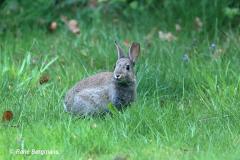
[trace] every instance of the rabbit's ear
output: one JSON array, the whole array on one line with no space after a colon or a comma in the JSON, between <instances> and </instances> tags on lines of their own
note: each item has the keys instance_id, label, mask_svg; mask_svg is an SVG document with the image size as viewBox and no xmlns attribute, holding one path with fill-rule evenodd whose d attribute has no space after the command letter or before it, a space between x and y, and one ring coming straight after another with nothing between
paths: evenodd
<instances>
[{"instance_id":1,"label":"rabbit's ear","mask_svg":"<svg viewBox=\"0 0 240 160\"><path fill-rule=\"evenodd\" d=\"M121 48L115 40L115 45L117 49L118 55L118 59L126 57L124 55L124 54L123 50Z\"/></svg>"},{"instance_id":2,"label":"rabbit's ear","mask_svg":"<svg viewBox=\"0 0 240 160\"><path fill-rule=\"evenodd\" d=\"M140 44L139 43L133 42L129 50L129 57L132 62L135 63L136 60L140 53Z\"/></svg>"}]
</instances>

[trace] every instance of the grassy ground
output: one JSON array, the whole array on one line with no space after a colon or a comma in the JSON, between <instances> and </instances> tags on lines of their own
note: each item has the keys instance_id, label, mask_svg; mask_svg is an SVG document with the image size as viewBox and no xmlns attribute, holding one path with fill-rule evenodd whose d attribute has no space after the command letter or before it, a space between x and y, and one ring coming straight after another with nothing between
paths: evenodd
<instances>
[{"instance_id":1,"label":"grassy ground","mask_svg":"<svg viewBox=\"0 0 240 160\"><path fill-rule=\"evenodd\" d=\"M177 35L179 40L172 42L164 42L160 40L157 33L152 30L153 26L144 27L138 24L126 25L121 23L108 25L95 24L91 26L82 24L80 36L76 36L63 29L51 34L41 29L26 29L15 34L7 33L0 36L0 86L1 90L0 103L0 113L9 110L13 111L14 117L10 122L0 122L0 159L107 159L122 158L135 159L239 159L240 153L240 87L239 60L240 56L239 35L230 32L217 34L215 40L209 40L207 34L203 36L195 32L185 30ZM141 56L137 64L136 69L138 80L138 100L128 110L112 117L107 115L104 119L96 118L79 119L64 112L62 102L67 89L79 80L100 71L107 70L112 70L116 59L116 51L113 43L116 38L124 46L123 40L136 41L141 43ZM17 155L13 154L17 149L56 150L60 153L56 155ZM50 80L43 85L39 85L39 78L44 75L49 76ZM183 60L183 54L189 54L189 60ZM211 47L212 42L217 45ZM151 38L146 39L146 35Z\"/></svg>"}]
</instances>

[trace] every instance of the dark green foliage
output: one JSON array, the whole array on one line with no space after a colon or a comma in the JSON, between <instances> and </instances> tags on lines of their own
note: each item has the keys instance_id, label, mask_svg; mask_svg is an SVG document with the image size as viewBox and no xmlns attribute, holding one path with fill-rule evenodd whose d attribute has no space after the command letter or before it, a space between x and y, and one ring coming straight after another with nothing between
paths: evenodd
<instances>
[{"instance_id":1,"label":"dark green foliage","mask_svg":"<svg viewBox=\"0 0 240 160\"><path fill-rule=\"evenodd\" d=\"M168 24L175 23L179 23L188 27L192 25L195 17L200 17L205 25L205 32L213 31L217 28L227 27L231 25L235 27L239 27L239 19L240 15L239 6L240 6L238 1L220 0L211 0L213 1L205 0L198 1L192 0L141 0L106 0L102 1L98 0L47 0L37 0L33 1L29 0L10 0L4 1L2 0L0 4L0 16L4 17L1 21L2 28L10 27L17 27L21 25L44 24L54 20L59 20L61 15L69 15L74 18L81 19L85 19L97 21L107 17L112 18L122 18L130 20L134 19L136 14L139 15L145 15L147 12L154 16L160 21Z\"/></svg>"}]
</instances>

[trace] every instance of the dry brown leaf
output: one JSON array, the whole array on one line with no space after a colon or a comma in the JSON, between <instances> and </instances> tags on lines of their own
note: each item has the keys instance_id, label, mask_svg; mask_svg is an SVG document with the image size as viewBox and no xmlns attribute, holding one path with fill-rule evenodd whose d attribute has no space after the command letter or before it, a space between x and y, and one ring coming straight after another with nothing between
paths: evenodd
<instances>
[{"instance_id":1,"label":"dry brown leaf","mask_svg":"<svg viewBox=\"0 0 240 160\"><path fill-rule=\"evenodd\" d=\"M165 33L161 31L159 31L158 34L159 34L159 38L164 41L168 41L168 42L177 40L177 37L176 37L170 32Z\"/></svg>"},{"instance_id":2,"label":"dry brown leaf","mask_svg":"<svg viewBox=\"0 0 240 160\"><path fill-rule=\"evenodd\" d=\"M195 28L198 32L202 31L203 23L199 17L196 17L194 22L195 24Z\"/></svg>"},{"instance_id":3,"label":"dry brown leaf","mask_svg":"<svg viewBox=\"0 0 240 160\"><path fill-rule=\"evenodd\" d=\"M74 19L72 19L68 21L67 17L65 16L61 16L61 20L68 26L68 28L71 32L75 34L79 34L80 32L79 25L78 27L78 22Z\"/></svg>"},{"instance_id":4,"label":"dry brown leaf","mask_svg":"<svg viewBox=\"0 0 240 160\"><path fill-rule=\"evenodd\" d=\"M225 49L218 48L220 49L216 49L213 54L212 57L213 59L217 59L223 55L225 51L223 50Z\"/></svg>"},{"instance_id":5,"label":"dry brown leaf","mask_svg":"<svg viewBox=\"0 0 240 160\"><path fill-rule=\"evenodd\" d=\"M54 21L50 23L49 27L49 31L54 32L57 28L57 22Z\"/></svg>"},{"instance_id":6,"label":"dry brown leaf","mask_svg":"<svg viewBox=\"0 0 240 160\"><path fill-rule=\"evenodd\" d=\"M80 32L80 28L79 30L78 24L76 20L73 19L69 21L68 26L71 32L73 32L75 34L79 34Z\"/></svg>"},{"instance_id":7,"label":"dry brown leaf","mask_svg":"<svg viewBox=\"0 0 240 160\"><path fill-rule=\"evenodd\" d=\"M129 40L125 39L127 40L124 40L124 44L127 48L131 45L130 44Z\"/></svg>"},{"instance_id":8,"label":"dry brown leaf","mask_svg":"<svg viewBox=\"0 0 240 160\"><path fill-rule=\"evenodd\" d=\"M4 121L8 121L12 120L13 116L13 112L8 110L9 111L5 111L3 114L2 120Z\"/></svg>"},{"instance_id":9,"label":"dry brown leaf","mask_svg":"<svg viewBox=\"0 0 240 160\"><path fill-rule=\"evenodd\" d=\"M48 75L44 75L40 77L39 82L41 85L48 82L50 78Z\"/></svg>"}]
</instances>

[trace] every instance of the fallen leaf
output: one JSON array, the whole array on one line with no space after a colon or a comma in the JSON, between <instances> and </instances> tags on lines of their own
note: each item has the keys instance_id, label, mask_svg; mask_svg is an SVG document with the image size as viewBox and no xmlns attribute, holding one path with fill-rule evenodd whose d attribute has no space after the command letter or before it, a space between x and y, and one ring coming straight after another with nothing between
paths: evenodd
<instances>
[{"instance_id":1,"label":"fallen leaf","mask_svg":"<svg viewBox=\"0 0 240 160\"><path fill-rule=\"evenodd\" d=\"M130 44L129 40L125 39L127 40L124 40L124 44L127 48L131 45Z\"/></svg>"},{"instance_id":2,"label":"fallen leaf","mask_svg":"<svg viewBox=\"0 0 240 160\"><path fill-rule=\"evenodd\" d=\"M17 123L16 125L12 125L9 127L15 128L19 128L20 127Z\"/></svg>"},{"instance_id":3,"label":"fallen leaf","mask_svg":"<svg viewBox=\"0 0 240 160\"><path fill-rule=\"evenodd\" d=\"M218 48L220 49L216 49L213 54L212 57L213 59L217 59L223 55L224 53L224 49Z\"/></svg>"},{"instance_id":4,"label":"fallen leaf","mask_svg":"<svg viewBox=\"0 0 240 160\"><path fill-rule=\"evenodd\" d=\"M72 19L68 21L67 17L65 16L61 16L61 20L66 24L71 32L75 34L79 34L80 32L80 30L78 26L78 22L74 19Z\"/></svg>"},{"instance_id":5,"label":"fallen leaf","mask_svg":"<svg viewBox=\"0 0 240 160\"><path fill-rule=\"evenodd\" d=\"M195 28L198 32L202 31L203 23L199 17L196 17L194 22L195 24Z\"/></svg>"},{"instance_id":6,"label":"fallen leaf","mask_svg":"<svg viewBox=\"0 0 240 160\"><path fill-rule=\"evenodd\" d=\"M12 120L13 116L13 112L8 110L9 111L5 111L3 114L2 120L4 121L8 121Z\"/></svg>"},{"instance_id":7,"label":"fallen leaf","mask_svg":"<svg viewBox=\"0 0 240 160\"><path fill-rule=\"evenodd\" d=\"M73 19L69 21L68 26L70 30L71 31L76 34L79 34L80 32L80 28L79 30L78 24L76 20Z\"/></svg>"},{"instance_id":8,"label":"fallen leaf","mask_svg":"<svg viewBox=\"0 0 240 160\"><path fill-rule=\"evenodd\" d=\"M159 34L159 38L164 41L168 41L168 42L177 40L177 37L176 37L170 32L165 33L161 31L159 31L158 34Z\"/></svg>"},{"instance_id":9,"label":"fallen leaf","mask_svg":"<svg viewBox=\"0 0 240 160\"><path fill-rule=\"evenodd\" d=\"M41 85L48 82L50 78L48 75L42 75L44 76L40 77L39 82Z\"/></svg>"},{"instance_id":10,"label":"fallen leaf","mask_svg":"<svg viewBox=\"0 0 240 160\"><path fill-rule=\"evenodd\" d=\"M57 22L54 21L50 23L49 27L49 31L54 32L57 28Z\"/></svg>"}]
</instances>

